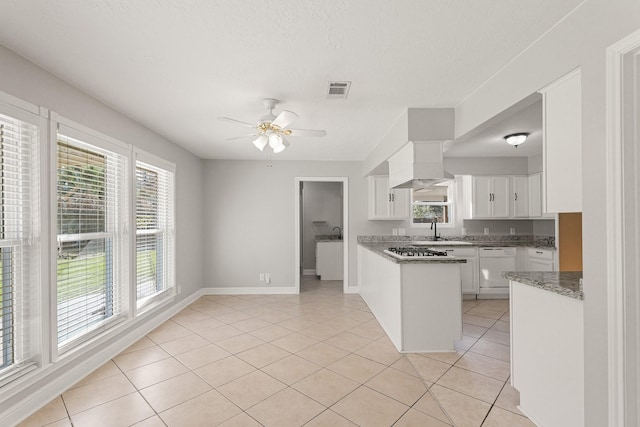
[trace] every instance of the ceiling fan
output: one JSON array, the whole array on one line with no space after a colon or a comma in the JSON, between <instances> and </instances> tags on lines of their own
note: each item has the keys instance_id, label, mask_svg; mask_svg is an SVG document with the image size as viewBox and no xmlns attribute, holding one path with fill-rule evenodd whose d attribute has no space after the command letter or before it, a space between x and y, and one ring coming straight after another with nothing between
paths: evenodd
<instances>
[{"instance_id":1,"label":"ceiling fan","mask_svg":"<svg viewBox=\"0 0 640 427\"><path fill-rule=\"evenodd\" d=\"M256 136L252 143L261 151L265 148L267 144L272 148L274 153L279 153L290 145L284 137L295 136L321 137L326 135L326 131L322 130L288 129L288 126L299 116L293 112L285 110L281 111L276 117L273 113L273 110L280 101L276 99L267 98L262 101L269 113L261 117L257 125L227 117L218 117L219 120L241 124L246 127L253 129L252 133L238 137L229 138L226 140L232 140Z\"/></svg>"}]
</instances>

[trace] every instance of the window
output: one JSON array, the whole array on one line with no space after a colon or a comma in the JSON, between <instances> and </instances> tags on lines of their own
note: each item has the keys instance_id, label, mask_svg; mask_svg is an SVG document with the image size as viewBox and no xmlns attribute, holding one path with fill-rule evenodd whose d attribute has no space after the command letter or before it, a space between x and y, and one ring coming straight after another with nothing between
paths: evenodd
<instances>
[{"instance_id":1,"label":"window","mask_svg":"<svg viewBox=\"0 0 640 427\"><path fill-rule=\"evenodd\" d=\"M136 259L137 293L138 308L156 299L155 297L164 294L168 291L173 291L174 283L174 242L173 231L174 227L173 186L173 172L152 165L141 161L136 161Z\"/></svg>"},{"instance_id":2,"label":"window","mask_svg":"<svg viewBox=\"0 0 640 427\"><path fill-rule=\"evenodd\" d=\"M33 364L33 359L37 349L32 347L30 343L38 341L33 329L33 321L37 316L37 287L39 283L39 258L33 236L37 232L39 167L37 163L39 134L38 126L8 115L0 114L0 322L0 376L3 380L12 375Z\"/></svg>"},{"instance_id":3,"label":"window","mask_svg":"<svg viewBox=\"0 0 640 427\"><path fill-rule=\"evenodd\" d=\"M426 188L412 190L412 225L429 224L436 221L440 224L454 226L454 211L455 185L454 181L449 181L445 183Z\"/></svg>"},{"instance_id":4,"label":"window","mask_svg":"<svg viewBox=\"0 0 640 427\"><path fill-rule=\"evenodd\" d=\"M60 349L102 330L127 313L124 303L127 293L127 238L121 229L127 218L126 153L111 151L107 142L96 145L87 143L59 132L57 144L57 340Z\"/></svg>"}]
</instances>

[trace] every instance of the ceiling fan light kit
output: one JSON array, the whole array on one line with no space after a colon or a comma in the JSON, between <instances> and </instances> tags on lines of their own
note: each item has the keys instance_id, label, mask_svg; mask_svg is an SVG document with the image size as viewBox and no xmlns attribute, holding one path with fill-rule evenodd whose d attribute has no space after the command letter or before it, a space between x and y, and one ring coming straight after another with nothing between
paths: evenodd
<instances>
[{"instance_id":1,"label":"ceiling fan light kit","mask_svg":"<svg viewBox=\"0 0 640 427\"><path fill-rule=\"evenodd\" d=\"M247 135L248 137L257 136L252 142L262 152L268 143L275 154L281 152L290 145L284 138L284 136L297 136L320 137L327 135L325 130L316 130L290 129L286 128L299 116L295 113L290 111L284 110L276 116L273 114L273 110L280 101L272 98L267 98L262 101L269 113L260 118L260 122L256 125L227 117L217 117L221 120L243 125L255 129L254 133ZM236 137L228 139L240 139Z\"/></svg>"},{"instance_id":2,"label":"ceiling fan light kit","mask_svg":"<svg viewBox=\"0 0 640 427\"><path fill-rule=\"evenodd\" d=\"M529 135L529 133L522 132L520 133L516 133L504 136L505 141L510 145L513 145L516 149L520 144L524 143Z\"/></svg>"},{"instance_id":3,"label":"ceiling fan light kit","mask_svg":"<svg viewBox=\"0 0 640 427\"><path fill-rule=\"evenodd\" d=\"M264 134L260 134L253 142L253 144L261 151L263 151L264 147L266 146L268 142L268 138Z\"/></svg>"}]
</instances>

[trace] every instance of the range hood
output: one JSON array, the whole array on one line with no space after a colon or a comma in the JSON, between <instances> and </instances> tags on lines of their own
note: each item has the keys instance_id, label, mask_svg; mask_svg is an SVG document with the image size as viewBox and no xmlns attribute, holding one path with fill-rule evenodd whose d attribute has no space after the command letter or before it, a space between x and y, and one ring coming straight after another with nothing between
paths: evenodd
<instances>
[{"instance_id":1,"label":"range hood","mask_svg":"<svg viewBox=\"0 0 640 427\"><path fill-rule=\"evenodd\" d=\"M419 142L409 142L388 160L389 168L389 184L391 188L427 188L454 179L454 176L445 170L443 164L443 147L444 141L421 141Z\"/></svg>"}]
</instances>

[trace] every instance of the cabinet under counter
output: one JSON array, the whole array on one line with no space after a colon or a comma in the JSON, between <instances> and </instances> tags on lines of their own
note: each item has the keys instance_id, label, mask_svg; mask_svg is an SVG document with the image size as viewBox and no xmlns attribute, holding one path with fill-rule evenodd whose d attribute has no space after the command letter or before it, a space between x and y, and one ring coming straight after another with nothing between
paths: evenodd
<instances>
[{"instance_id":1,"label":"cabinet under counter","mask_svg":"<svg viewBox=\"0 0 640 427\"><path fill-rule=\"evenodd\" d=\"M557 272L514 272L503 275L510 280L511 385L520 392L520 410L537 425L553 427L584 426L584 337L582 292L579 283L580 272L563 273Z\"/></svg>"},{"instance_id":2,"label":"cabinet under counter","mask_svg":"<svg viewBox=\"0 0 640 427\"><path fill-rule=\"evenodd\" d=\"M381 251L374 250L358 245L358 271L360 294L396 348L401 352L429 352L450 351L454 350L454 341L461 339L462 329L462 298L460 266L467 261L458 259L439 260L435 259L405 262L383 255Z\"/></svg>"}]
</instances>

